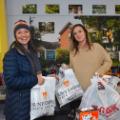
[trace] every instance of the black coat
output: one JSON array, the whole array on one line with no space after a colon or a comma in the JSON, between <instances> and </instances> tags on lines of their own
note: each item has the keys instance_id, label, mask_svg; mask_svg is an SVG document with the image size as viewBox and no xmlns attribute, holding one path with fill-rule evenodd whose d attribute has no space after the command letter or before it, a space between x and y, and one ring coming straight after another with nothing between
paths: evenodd
<instances>
[{"instance_id":1,"label":"black coat","mask_svg":"<svg viewBox=\"0 0 120 120\"><path fill-rule=\"evenodd\" d=\"M3 67L4 71L3 73L6 86L6 99L5 112L6 120L30 120L30 90L36 83L37 85L37 78L33 73L32 67L30 62L27 57L23 54L21 54L14 48L13 48L5 55L4 60L4 65ZM38 59L37 57L36 55L36 59Z\"/></svg>"}]
</instances>

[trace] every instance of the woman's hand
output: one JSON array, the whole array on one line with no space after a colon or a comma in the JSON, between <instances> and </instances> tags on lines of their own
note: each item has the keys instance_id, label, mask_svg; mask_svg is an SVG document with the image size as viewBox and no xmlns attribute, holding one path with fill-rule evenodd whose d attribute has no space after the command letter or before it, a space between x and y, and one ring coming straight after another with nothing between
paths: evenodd
<instances>
[{"instance_id":1,"label":"woman's hand","mask_svg":"<svg viewBox=\"0 0 120 120\"><path fill-rule=\"evenodd\" d=\"M96 71L94 75L96 76L103 77L103 74L100 74L97 72Z\"/></svg>"},{"instance_id":2,"label":"woman's hand","mask_svg":"<svg viewBox=\"0 0 120 120\"><path fill-rule=\"evenodd\" d=\"M45 80L42 75L43 74L37 74L38 82L39 85L42 85L45 81Z\"/></svg>"}]
</instances>

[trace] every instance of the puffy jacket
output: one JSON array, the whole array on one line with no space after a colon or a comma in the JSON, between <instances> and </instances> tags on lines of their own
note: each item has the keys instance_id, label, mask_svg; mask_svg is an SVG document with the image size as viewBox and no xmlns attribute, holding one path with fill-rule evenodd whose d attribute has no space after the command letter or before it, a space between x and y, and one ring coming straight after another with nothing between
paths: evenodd
<instances>
[{"instance_id":1,"label":"puffy jacket","mask_svg":"<svg viewBox=\"0 0 120 120\"><path fill-rule=\"evenodd\" d=\"M6 120L30 120L30 90L36 83L37 85L37 77L33 74L32 67L28 59L24 54L20 54L15 48L13 48L5 55L4 59L3 70L4 79L6 86L6 99L5 112ZM37 57L36 55L36 59L38 59Z\"/></svg>"}]
</instances>

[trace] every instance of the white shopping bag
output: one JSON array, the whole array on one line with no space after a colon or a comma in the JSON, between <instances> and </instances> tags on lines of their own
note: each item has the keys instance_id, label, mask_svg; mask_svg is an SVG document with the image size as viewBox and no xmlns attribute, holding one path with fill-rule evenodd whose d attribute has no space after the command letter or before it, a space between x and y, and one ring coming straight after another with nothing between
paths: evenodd
<instances>
[{"instance_id":1,"label":"white shopping bag","mask_svg":"<svg viewBox=\"0 0 120 120\"><path fill-rule=\"evenodd\" d=\"M103 80L106 81L108 85L109 85L115 89L117 89L118 86L116 85L120 82L120 78L115 76L107 75L105 75L101 78L105 79Z\"/></svg>"},{"instance_id":2,"label":"white shopping bag","mask_svg":"<svg viewBox=\"0 0 120 120\"><path fill-rule=\"evenodd\" d=\"M80 85L79 86L79 82L78 82L72 69L68 69L60 71L61 72L59 76L60 79L57 85L56 86L56 96L60 105L60 107L61 107L70 102L82 96L83 92L83 91Z\"/></svg>"},{"instance_id":3,"label":"white shopping bag","mask_svg":"<svg viewBox=\"0 0 120 120\"><path fill-rule=\"evenodd\" d=\"M83 96L80 106L80 109L84 108L95 107L99 110L99 120L119 120L120 118L120 96L116 90L114 88L101 78L97 76L95 76L91 79L92 83L91 86L88 88Z\"/></svg>"},{"instance_id":4,"label":"white shopping bag","mask_svg":"<svg viewBox=\"0 0 120 120\"><path fill-rule=\"evenodd\" d=\"M45 81L46 82L42 85L35 85L31 90L31 110L30 114L31 120L32 120L41 116L48 115L52 115L54 114L55 106L55 89L56 79L53 77L44 77Z\"/></svg>"}]
</instances>

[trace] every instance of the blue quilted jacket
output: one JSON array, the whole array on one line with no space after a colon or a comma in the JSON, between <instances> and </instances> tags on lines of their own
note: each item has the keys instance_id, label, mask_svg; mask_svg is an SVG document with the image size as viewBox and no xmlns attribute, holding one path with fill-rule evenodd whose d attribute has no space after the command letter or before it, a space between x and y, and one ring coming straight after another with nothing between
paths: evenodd
<instances>
[{"instance_id":1,"label":"blue quilted jacket","mask_svg":"<svg viewBox=\"0 0 120 120\"><path fill-rule=\"evenodd\" d=\"M5 55L4 59L4 63L3 67L4 71L3 73L6 86L6 99L5 112L6 120L30 120L30 90L36 83L37 85L37 77L33 74L32 67L28 59L25 55L21 54L14 48L13 48ZM37 57L36 55L36 59L38 59Z\"/></svg>"}]
</instances>

